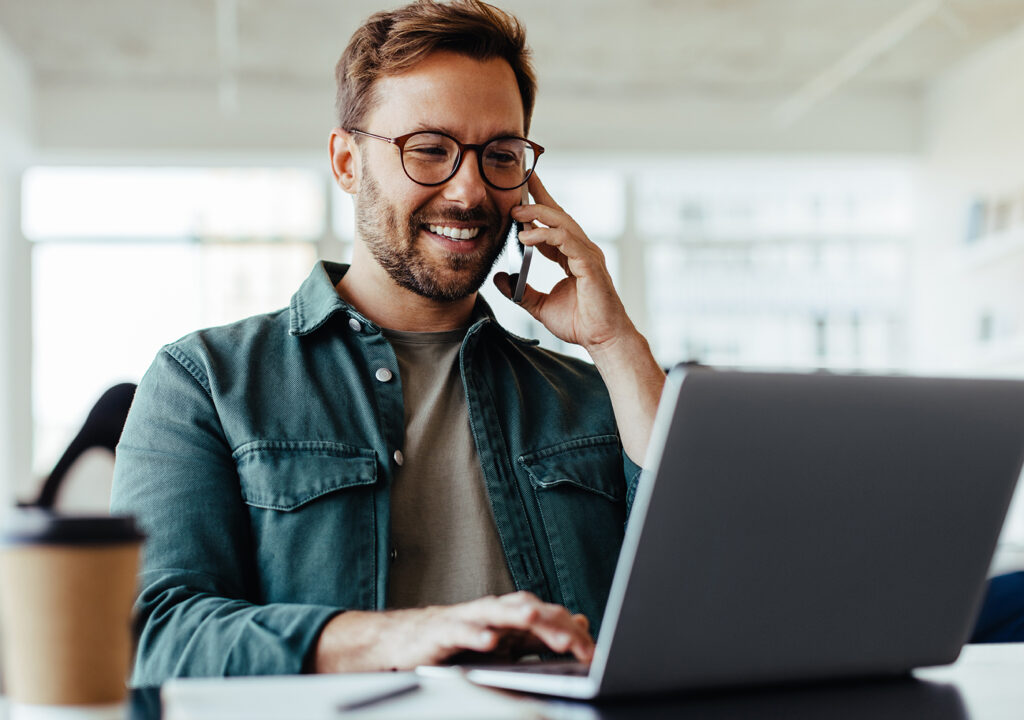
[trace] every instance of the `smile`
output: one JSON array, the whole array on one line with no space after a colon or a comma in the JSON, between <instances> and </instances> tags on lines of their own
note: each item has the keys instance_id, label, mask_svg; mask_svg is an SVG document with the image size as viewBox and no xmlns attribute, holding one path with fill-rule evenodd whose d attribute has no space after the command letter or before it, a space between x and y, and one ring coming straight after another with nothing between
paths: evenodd
<instances>
[{"instance_id":1,"label":"smile","mask_svg":"<svg viewBox=\"0 0 1024 720\"><path fill-rule=\"evenodd\" d=\"M428 230L433 233L454 241L463 241L473 239L480 233L480 227L464 228L455 228L446 226L432 225L427 225Z\"/></svg>"}]
</instances>

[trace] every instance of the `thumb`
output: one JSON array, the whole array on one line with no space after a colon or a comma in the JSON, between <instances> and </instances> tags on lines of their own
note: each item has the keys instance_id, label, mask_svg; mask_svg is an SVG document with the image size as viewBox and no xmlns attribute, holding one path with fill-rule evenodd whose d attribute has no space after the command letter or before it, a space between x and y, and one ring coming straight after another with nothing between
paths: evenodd
<instances>
[{"instance_id":1,"label":"thumb","mask_svg":"<svg viewBox=\"0 0 1024 720\"><path fill-rule=\"evenodd\" d=\"M502 295L511 300L513 289L512 284L512 280L509 274L505 272L497 272L493 278L493 283Z\"/></svg>"},{"instance_id":2,"label":"thumb","mask_svg":"<svg viewBox=\"0 0 1024 720\"><path fill-rule=\"evenodd\" d=\"M540 320L538 315L544 296L527 283L523 295L522 300L518 305L528 312L534 319ZM493 282L496 288L507 298L512 299L514 284L514 278L505 272L499 272L494 275Z\"/></svg>"}]
</instances>

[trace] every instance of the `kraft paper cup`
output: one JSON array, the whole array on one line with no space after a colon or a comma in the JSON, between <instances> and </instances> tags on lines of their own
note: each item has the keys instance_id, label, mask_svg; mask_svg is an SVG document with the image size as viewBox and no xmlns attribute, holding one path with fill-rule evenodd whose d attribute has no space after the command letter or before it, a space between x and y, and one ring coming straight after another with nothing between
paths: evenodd
<instances>
[{"instance_id":1,"label":"kraft paper cup","mask_svg":"<svg viewBox=\"0 0 1024 720\"><path fill-rule=\"evenodd\" d=\"M87 517L61 516L38 511L23 511L10 514L0 528L0 614L5 694L13 703L37 706L107 706L125 702L127 694L127 678L133 650L131 619L143 536L129 517Z\"/></svg>"}]
</instances>

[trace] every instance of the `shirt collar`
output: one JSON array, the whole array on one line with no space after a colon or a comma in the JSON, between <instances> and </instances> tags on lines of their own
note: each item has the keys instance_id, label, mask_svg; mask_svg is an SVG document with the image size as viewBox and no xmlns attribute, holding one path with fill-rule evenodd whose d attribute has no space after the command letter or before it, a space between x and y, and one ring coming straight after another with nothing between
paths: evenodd
<instances>
[{"instance_id":1,"label":"shirt collar","mask_svg":"<svg viewBox=\"0 0 1024 720\"><path fill-rule=\"evenodd\" d=\"M336 313L343 312L358 317L357 311L341 299L334 287L348 269L349 265L320 260L314 267L310 274L293 296L290 303L290 319L289 334L296 336L303 336L311 333L321 327ZM370 322L360 316L360 322Z\"/></svg>"},{"instance_id":2,"label":"shirt collar","mask_svg":"<svg viewBox=\"0 0 1024 720\"><path fill-rule=\"evenodd\" d=\"M291 299L289 333L294 336L305 336L319 329L335 314L341 312L375 331L380 331L379 327L342 299L334 288L348 270L350 265L320 260ZM492 325L508 337L519 343L535 344L539 341L521 338L509 332L498 323L488 303L478 293L471 319L470 330L485 324Z\"/></svg>"}]
</instances>

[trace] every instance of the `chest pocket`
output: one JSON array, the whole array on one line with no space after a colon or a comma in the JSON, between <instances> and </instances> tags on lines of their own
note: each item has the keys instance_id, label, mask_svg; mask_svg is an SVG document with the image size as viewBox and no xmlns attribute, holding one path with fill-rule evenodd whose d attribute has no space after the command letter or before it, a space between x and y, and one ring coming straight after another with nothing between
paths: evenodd
<instances>
[{"instance_id":1,"label":"chest pocket","mask_svg":"<svg viewBox=\"0 0 1024 720\"><path fill-rule=\"evenodd\" d=\"M376 457L374 451L325 441L258 441L241 446L233 455L237 466L242 500L248 505L262 593L264 602L294 602L332 604L340 607L373 609L376 596L376 518L374 492L377 481Z\"/></svg>"},{"instance_id":2,"label":"chest pocket","mask_svg":"<svg viewBox=\"0 0 1024 720\"><path fill-rule=\"evenodd\" d=\"M618 437L613 434L576 439L521 456L516 460L528 475L539 508L558 579L559 587L567 607L588 617L594 632L598 631L624 533L626 485L623 470L622 452Z\"/></svg>"}]
</instances>

